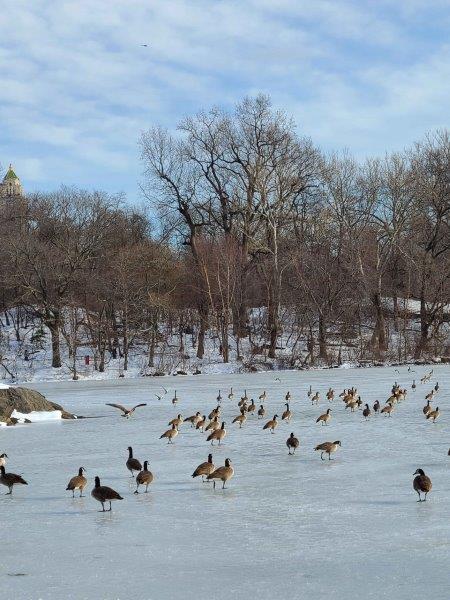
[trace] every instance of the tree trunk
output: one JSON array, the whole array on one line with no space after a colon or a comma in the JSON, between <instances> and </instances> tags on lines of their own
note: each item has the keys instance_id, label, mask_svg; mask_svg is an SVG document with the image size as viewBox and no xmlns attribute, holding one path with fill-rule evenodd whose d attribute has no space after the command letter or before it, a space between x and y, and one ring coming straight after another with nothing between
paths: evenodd
<instances>
[{"instance_id":1,"label":"tree trunk","mask_svg":"<svg viewBox=\"0 0 450 600\"><path fill-rule=\"evenodd\" d=\"M60 326L59 317L58 317L50 321L46 321L46 325L50 331L51 336L52 356L52 368L60 368L62 365L60 347Z\"/></svg>"},{"instance_id":2,"label":"tree trunk","mask_svg":"<svg viewBox=\"0 0 450 600\"><path fill-rule=\"evenodd\" d=\"M387 350L388 344L387 344L385 319L382 307L381 298L381 293L378 291L373 294L371 299L375 310L375 325L372 340L372 344L378 356L379 355Z\"/></svg>"},{"instance_id":3,"label":"tree trunk","mask_svg":"<svg viewBox=\"0 0 450 600\"><path fill-rule=\"evenodd\" d=\"M319 358L323 360L328 360L327 344L326 337L326 324L323 315L319 312L318 331L319 353Z\"/></svg>"},{"instance_id":4,"label":"tree trunk","mask_svg":"<svg viewBox=\"0 0 450 600\"><path fill-rule=\"evenodd\" d=\"M200 322L198 338L197 358L203 359L205 350L205 337L208 324L208 308L206 303L201 303L198 307L198 311Z\"/></svg>"},{"instance_id":5,"label":"tree trunk","mask_svg":"<svg viewBox=\"0 0 450 600\"><path fill-rule=\"evenodd\" d=\"M421 292L420 305L420 337L415 349L414 358L419 359L423 352L427 350L429 340L429 336L430 322L427 310L426 303L424 295L424 288Z\"/></svg>"}]
</instances>

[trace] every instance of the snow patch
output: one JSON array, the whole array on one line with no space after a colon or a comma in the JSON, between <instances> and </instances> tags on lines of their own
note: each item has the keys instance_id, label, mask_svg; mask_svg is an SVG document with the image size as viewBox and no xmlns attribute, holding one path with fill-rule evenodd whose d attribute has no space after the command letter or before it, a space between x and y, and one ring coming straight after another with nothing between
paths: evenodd
<instances>
[{"instance_id":1,"label":"snow patch","mask_svg":"<svg viewBox=\"0 0 450 600\"><path fill-rule=\"evenodd\" d=\"M9 389L10 387L9 385L2 383L0 383L0 389Z\"/></svg>"},{"instance_id":2,"label":"snow patch","mask_svg":"<svg viewBox=\"0 0 450 600\"><path fill-rule=\"evenodd\" d=\"M62 412L60 410L50 411L33 411L29 413L21 413L14 409L11 415L12 418L18 419L19 423L24 423L25 419L32 422L41 422L48 421L61 420L62 416Z\"/></svg>"}]
</instances>

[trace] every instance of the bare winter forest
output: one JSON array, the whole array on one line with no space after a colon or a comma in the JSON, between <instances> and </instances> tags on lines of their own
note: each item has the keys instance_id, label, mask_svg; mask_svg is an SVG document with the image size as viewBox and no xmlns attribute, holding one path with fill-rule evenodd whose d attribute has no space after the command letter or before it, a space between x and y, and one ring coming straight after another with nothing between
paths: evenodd
<instances>
[{"instance_id":1,"label":"bare winter forest","mask_svg":"<svg viewBox=\"0 0 450 600\"><path fill-rule=\"evenodd\" d=\"M103 372L112 361L120 361L122 373L139 356L142 374L200 370L213 358L246 370L360 363L440 359L450 356L449 328L450 280L450 138L448 131L433 132L403 152L359 162L348 151L327 155L299 133L288 115L273 110L267 97L244 99L231 113L214 108L183 120L172 133L156 127L144 132L139 140L143 170L142 189L147 209L133 207L119 196L64 187L52 193L35 193L0 206L1 252L0 271L1 287L0 358L3 376L14 376L12 353L28 362L49 341L48 365L58 369L65 363L76 378L83 355L91 354L95 371Z\"/></svg>"}]
</instances>

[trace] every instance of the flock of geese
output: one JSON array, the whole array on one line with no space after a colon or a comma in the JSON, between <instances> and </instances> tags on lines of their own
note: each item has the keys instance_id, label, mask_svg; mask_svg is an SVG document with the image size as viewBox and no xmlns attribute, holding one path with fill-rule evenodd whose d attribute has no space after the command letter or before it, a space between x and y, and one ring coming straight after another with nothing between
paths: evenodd
<instances>
[{"instance_id":1,"label":"flock of geese","mask_svg":"<svg viewBox=\"0 0 450 600\"><path fill-rule=\"evenodd\" d=\"M168 444L173 444L182 427L187 424L203 433L207 433L206 439L213 447L214 443L220 446L227 434L226 423L221 417L223 398L220 391L217 397L217 406L207 415L198 410L195 414L185 417L179 414L168 423L168 429L161 434L160 439L166 439ZM368 403L363 404L358 390L354 387L344 389L338 396L351 414L361 409L365 421L380 413L390 418L398 405L407 398L408 390L395 382L383 407L377 399L371 408ZM192 478L201 477L202 482L212 482L215 490L216 481L221 481L223 490L235 473L230 459L226 458L223 466L215 466L211 452L206 461L198 465L192 473ZM268 392L264 391L259 396L258 409L254 400L249 398L246 390L237 403L239 413L231 421L242 429L253 414L260 421L266 416L265 404ZM147 460L142 464L133 454L133 448L129 445L127 459L125 465L137 484L134 494L138 494L142 485L146 494L154 479ZM124 499L116 490L102 484L97 475L90 495L102 505L102 512L111 511L111 502ZM8 488L7 495L12 495L15 485L28 485L21 475L6 471L7 454L3 452L0 456L0 484ZM419 497L418 502L425 501L432 488L431 480L420 467L414 474L413 487ZM433 409L432 405L439 390L438 382L425 396L426 403L422 410L426 419L435 423L441 414L438 406ZM77 490L81 498L88 482L85 473L85 469L81 465L77 475L73 476L68 483L66 490L71 491L74 498ZM323 442L314 447L314 451L319 452L321 460L332 460L331 456L341 447L341 440ZM284 410L281 414L281 421L289 424L293 416L291 407L292 394L288 391L285 396ZM146 407L147 403L141 403L129 408L113 402L106 405L119 409L126 419L133 416L137 408ZM289 455L294 455L301 443L292 431L286 441ZM279 414L274 414L272 418L265 422L262 429L274 434L280 422ZM327 427L332 418L332 408L330 407L316 418L316 423ZM313 407L321 402L321 394L310 386L307 395ZM325 395L326 400L331 404L335 399L335 389L329 388ZM433 369L421 378L421 384L428 382L433 374ZM233 403L235 396L232 387L227 396L229 401ZM177 404L178 398L176 392L171 404ZM414 379L411 387L414 392L417 387Z\"/></svg>"}]
</instances>

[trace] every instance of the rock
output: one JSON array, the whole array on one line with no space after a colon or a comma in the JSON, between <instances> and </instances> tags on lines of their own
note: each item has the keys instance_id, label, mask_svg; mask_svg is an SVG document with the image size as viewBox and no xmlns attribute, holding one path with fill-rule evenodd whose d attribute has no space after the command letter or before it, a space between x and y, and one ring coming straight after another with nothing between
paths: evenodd
<instances>
[{"instance_id":1,"label":"rock","mask_svg":"<svg viewBox=\"0 0 450 600\"><path fill-rule=\"evenodd\" d=\"M29 413L33 411L49 411L60 410L62 414L62 419L75 419L76 417L57 404L48 400L41 394L37 391L21 387L11 387L7 389L0 389L0 421L6 422L9 425L14 425L18 420L10 417L14 409L21 413Z\"/></svg>"}]
</instances>

